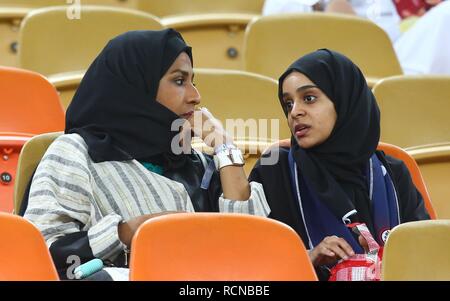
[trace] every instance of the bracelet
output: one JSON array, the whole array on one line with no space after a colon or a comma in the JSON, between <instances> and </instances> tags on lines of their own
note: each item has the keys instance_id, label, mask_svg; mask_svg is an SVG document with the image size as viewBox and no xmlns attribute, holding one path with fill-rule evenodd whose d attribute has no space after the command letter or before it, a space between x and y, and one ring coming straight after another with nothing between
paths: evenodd
<instances>
[{"instance_id":1,"label":"bracelet","mask_svg":"<svg viewBox=\"0 0 450 301\"><path fill-rule=\"evenodd\" d=\"M219 170L227 166L241 166L245 165L241 150L234 146L232 147L234 148L225 148L221 150L214 155L214 162L217 170Z\"/></svg>"},{"instance_id":2,"label":"bracelet","mask_svg":"<svg viewBox=\"0 0 450 301\"><path fill-rule=\"evenodd\" d=\"M214 154L216 154L220 152L224 151L228 149L237 149L237 147L233 144L227 143L223 143L225 144L222 144L218 146L214 149Z\"/></svg>"}]
</instances>

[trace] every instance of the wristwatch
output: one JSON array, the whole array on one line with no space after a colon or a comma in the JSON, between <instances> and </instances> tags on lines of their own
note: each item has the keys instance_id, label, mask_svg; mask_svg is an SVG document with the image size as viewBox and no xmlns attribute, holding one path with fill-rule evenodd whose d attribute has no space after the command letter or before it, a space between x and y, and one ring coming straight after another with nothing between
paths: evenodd
<instances>
[{"instance_id":1,"label":"wristwatch","mask_svg":"<svg viewBox=\"0 0 450 301\"><path fill-rule=\"evenodd\" d=\"M217 170L219 170L227 166L241 166L245 165L242 153L240 149L233 145L224 144L217 148L217 150L214 156L214 162Z\"/></svg>"}]
</instances>

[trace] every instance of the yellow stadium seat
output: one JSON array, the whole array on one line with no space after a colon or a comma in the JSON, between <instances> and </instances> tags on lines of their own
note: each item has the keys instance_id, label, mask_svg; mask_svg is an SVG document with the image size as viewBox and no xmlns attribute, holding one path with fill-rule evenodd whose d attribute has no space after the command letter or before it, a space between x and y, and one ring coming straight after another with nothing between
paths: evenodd
<instances>
[{"instance_id":1,"label":"yellow stadium seat","mask_svg":"<svg viewBox=\"0 0 450 301\"><path fill-rule=\"evenodd\" d=\"M266 75L276 79L283 73L290 64L303 55L321 48L328 48L342 53L347 56L358 65L364 74L370 86L379 79L389 76L402 74L402 70L388 36L382 29L370 21L358 17L339 14L323 13L308 13L306 14L292 14L265 16L257 19L249 24L245 34L244 57L245 70Z\"/></svg>"},{"instance_id":2,"label":"yellow stadium seat","mask_svg":"<svg viewBox=\"0 0 450 301\"><path fill-rule=\"evenodd\" d=\"M67 0L0 0L0 35L1 39L0 50L0 65L7 66L19 66L18 57L18 44L20 24L27 13L33 9L50 6L66 5L66 8L70 8L72 4L67 4ZM132 8L136 6L135 4L136 0L83 0L82 5L90 4L107 5Z\"/></svg>"},{"instance_id":3,"label":"yellow stadium seat","mask_svg":"<svg viewBox=\"0 0 450 301\"><path fill-rule=\"evenodd\" d=\"M52 83L57 90L59 94L62 105L66 111L84 75L85 71L74 71L72 72L64 72L66 73L52 75L48 77L49 82Z\"/></svg>"},{"instance_id":4,"label":"yellow stadium seat","mask_svg":"<svg viewBox=\"0 0 450 301\"><path fill-rule=\"evenodd\" d=\"M90 64L111 38L130 30L159 30L164 28L157 18L151 15L138 11L108 7L83 5L80 14L81 18L72 20L67 17L67 7L63 6L37 9L28 14L22 23L19 41L19 63L22 68L33 70L45 75L48 75L87 69Z\"/></svg>"},{"instance_id":5,"label":"yellow stadium seat","mask_svg":"<svg viewBox=\"0 0 450 301\"><path fill-rule=\"evenodd\" d=\"M108 6L112 6L120 8L128 8L135 9L137 6L138 0L83 0L81 1L82 5L97 5Z\"/></svg>"},{"instance_id":6,"label":"yellow stadium seat","mask_svg":"<svg viewBox=\"0 0 450 301\"><path fill-rule=\"evenodd\" d=\"M10 214L0 213L0 281L54 281L59 280L58 275L49 251L42 235L39 231L33 224L21 217Z\"/></svg>"},{"instance_id":7,"label":"yellow stadium seat","mask_svg":"<svg viewBox=\"0 0 450 301\"><path fill-rule=\"evenodd\" d=\"M55 132L53 133L48 133L35 136L28 140L23 147L19 157L16 176L16 180L14 186L14 210L15 214L19 214L24 194L32 175L36 169L44 154L51 143L63 133L61 132Z\"/></svg>"},{"instance_id":8,"label":"yellow stadium seat","mask_svg":"<svg viewBox=\"0 0 450 301\"><path fill-rule=\"evenodd\" d=\"M164 26L173 28L180 32L188 44L193 47L196 67L209 68L238 69L243 69L243 60L242 51L244 40L244 34L247 24L257 15L231 13L217 14L184 15L169 17L162 19Z\"/></svg>"},{"instance_id":9,"label":"yellow stadium seat","mask_svg":"<svg viewBox=\"0 0 450 301\"><path fill-rule=\"evenodd\" d=\"M449 116L450 108L450 77L440 76L397 76L382 80L372 89L375 95L381 110L381 140L405 148L422 145L444 142L450 142L450 120Z\"/></svg>"},{"instance_id":10,"label":"yellow stadium seat","mask_svg":"<svg viewBox=\"0 0 450 301\"><path fill-rule=\"evenodd\" d=\"M196 67L207 68L242 69L243 65L242 49L244 40L244 34L247 24L255 17L261 14L264 0L229 0L225 1L195 0L188 1L182 0L156 0L152 1L144 0L138 0L137 8L162 18L162 22L166 27L170 27L175 29L181 33L189 45L193 47Z\"/></svg>"},{"instance_id":11,"label":"yellow stadium seat","mask_svg":"<svg viewBox=\"0 0 450 301\"><path fill-rule=\"evenodd\" d=\"M130 271L130 280L196 281L200 280L217 281L239 280L243 281L318 280L311 263L307 252L300 238L292 228L280 222L271 219L241 214L207 213L178 213L157 217L149 220L140 227L133 238L131 254Z\"/></svg>"},{"instance_id":12,"label":"yellow stadium seat","mask_svg":"<svg viewBox=\"0 0 450 301\"><path fill-rule=\"evenodd\" d=\"M136 5L139 10L145 11L159 17L164 17L176 15L189 15L209 13L232 13L255 14L261 14L264 3L264 0L230 0L222 1L200 0L150 0L138 0Z\"/></svg>"},{"instance_id":13,"label":"yellow stadium seat","mask_svg":"<svg viewBox=\"0 0 450 301\"><path fill-rule=\"evenodd\" d=\"M277 97L277 81L257 74L234 70L202 69L195 69L194 81L202 97L200 105L208 108L214 116L220 120L226 128L232 129L232 120L242 119L247 126L257 126L252 128L257 131L250 131L243 133L237 131L228 133L239 140L266 141L272 142L284 138L290 137L291 135L286 119ZM279 131L270 129L272 124L279 124ZM227 127L226 119L232 119Z\"/></svg>"},{"instance_id":14,"label":"yellow stadium seat","mask_svg":"<svg viewBox=\"0 0 450 301\"><path fill-rule=\"evenodd\" d=\"M409 281L422 280L429 281L450 280L450 263L448 257L450 246L450 220L431 220L429 221L423 221L411 222L399 225L392 230L388 237L384 250L382 265L382 280Z\"/></svg>"},{"instance_id":15,"label":"yellow stadium seat","mask_svg":"<svg viewBox=\"0 0 450 301\"><path fill-rule=\"evenodd\" d=\"M442 143L409 149L408 152L416 161L420 169L423 176L432 200L433 206L436 212L437 218L444 219L450 219L450 187L449 183L450 175L450 143Z\"/></svg>"},{"instance_id":16,"label":"yellow stadium seat","mask_svg":"<svg viewBox=\"0 0 450 301\"><path fill-rule=\"evenodd\" d=\"M18 66L18 58L17 54L18 50L18 38L19 34L20 24L25 15L29 12L30 9L24 8L14 8L2 7L0 6L0 66L10 66L14 67Z\"/></svg>"},{"instance_id":17,"label":"yellow stadium seat","mask_svg":"<svg viewBox=\"0 0 450 301\"><path fill-rule=\"evenodd\" d=\"M59 6L66 5L66 7L70 7L77 4L78 1L81 5L102 5L109 6L128 7L133 8L136 6L137 0L83 0L79 1L56 0L0 0L0 7L17 7L34 8L38 8L52 6Z\"/></svg>"}]
</instances>

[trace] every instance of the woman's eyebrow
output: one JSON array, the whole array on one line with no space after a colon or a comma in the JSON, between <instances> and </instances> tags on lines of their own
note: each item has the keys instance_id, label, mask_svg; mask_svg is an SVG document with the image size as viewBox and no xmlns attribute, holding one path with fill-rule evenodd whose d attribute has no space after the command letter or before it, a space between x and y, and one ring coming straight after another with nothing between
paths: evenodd
<instances>
[{"instance_id":1,"label":"woman's eyebrow","mask_svg":"<svg viewBox=\"0 0 450 301\"><path fill-rule=\"evenodd\" d=\"M180 69L176 69L171 72L172 74L175 73L180 73L184 76L187 77L189 76L189 72L185 70Z\"/></svg>"},{"instance_id":2,"label":"woman's eyebrow","mask_svg":"<svg viewBox=\"0 0 450 301\"><path fill-rule=\"evenodd\" d=\"M296 89L296 92L299 93L309 89L319 88L315 85L305 85L303 86L302 86ZM289 96L290 94L287 92L286 92L282 94L282 98L284 99L284 98Z\"/></svg>"},{"instance_id":3,"label":"woman's eyebrow","mask_svg":"<svg viewBox=\"0 0 450 301\"><path fill-rule=\"evenodd\" d=\"M296 91L297 93L302 92L309 89L319 88L315 85L306 85L302 86L296 89Z\"/></svg>"}]
</instances>

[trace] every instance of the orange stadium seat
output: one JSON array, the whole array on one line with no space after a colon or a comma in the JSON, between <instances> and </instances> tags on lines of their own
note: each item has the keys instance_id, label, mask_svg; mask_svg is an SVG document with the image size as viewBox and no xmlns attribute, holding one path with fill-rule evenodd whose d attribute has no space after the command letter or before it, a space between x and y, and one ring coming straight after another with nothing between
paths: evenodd
<instances>
[{"instance_id":1,"label":"orange stadium seat","mask_svg":"<svg viewBox=\"0 0 450 301\"><path fill-rule=\"evenodd\" d=\"M414 184L421 194L424 200L425 206L431 218L432 219L436 219L436 213L434 208L424 180L418 165L414 158L404 150L397 146L391 144L380 142L377 149L382 151L386 154L395 158L402 160L407 167L409 171Z\"/></svg>"},{"instance_id":2,"label":"orange stadium seat","mask_svg":"<svg viewBox=\"0 0 450 301\"><path fill-rule=\"evenodd\" d=\"M55 89L45 78L36 73L19 69L6 67L0 67L0 104L1 108L0 113L0 172L1 176L0 183L0 211L12 212L13 206L13 191L18 157L23 144L34 135L47 132L60 131L64 129L64 112Z\"/></svg>"},{"instance_id":3,"label":"orange stadium seat","mask_svg":"<svg viewBox=\"0 0 450 301\"><path fill-rule=\"evenodd\" d=\"M206 213L179 213L154 218L144 223L138 230L133 239L131 252L130 275L130 280L155 280L170 281L203 280L214 281L239 280L243 281L302 280L318 280L306 250L300 238L292 228L280 222L271 219L248 215L238 214Z\"/></svg>"},{"instance_id":4,"label":"orange stadium seat","mask_svg":"<svg viewBox=\"0 0 450 301\"><path fill-rule=\"evenodd\" d=\"M37 228L29 222L23 218L15 215L3 213L0 212L0 281L55 281L59 279L56 269L54 265L49 251L43 237Z\"/></svg>"}]
</instances>

